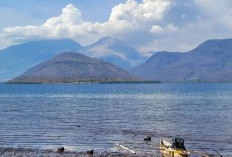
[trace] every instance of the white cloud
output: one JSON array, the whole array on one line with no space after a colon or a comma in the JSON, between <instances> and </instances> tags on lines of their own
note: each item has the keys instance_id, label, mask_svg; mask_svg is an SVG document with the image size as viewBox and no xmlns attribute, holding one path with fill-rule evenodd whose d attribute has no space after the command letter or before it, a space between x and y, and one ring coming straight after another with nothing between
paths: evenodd
<instances>
[{"instance_id":1,"label":"white cloud","mask_svg":"<svg viewBox=\"0 0 232 157\"><path fill-rule=\"evenodd\" d=\"M232 1L224 0L219 1L217 0L189 0L182 4L182 0L174 0L175 5L172 5L172 8L170 9L169 18L162 20L167 24L166 27L161 27L161 25L153 25L151 29L151 33L155 36L152 40L143 45L140 45L139 50L142 51L151 51L149 50L158 51L164 51L162 50L171 51L178 51L185 52L190 50L194 48L204 41L211 39L215 39L232 38L232 19L231 21L232 13ZM173 25L169 25L169 29L174 31L169 31L169 35L165 34L167 30L168 23L173 23ZM187 5L186 3L191 4L193 5Z\"/></svg>"},{"instance_id":2,"label":"white cloud","mask_svg":"<svg viewBox=\"0 0 232 157\"><path fill-rule=\"evenodd\" d=\"M48 19L46 23L45 23L42 25L48 28L53 28L59 25L63 25L70 26L80 24L84 23L83 22L81 16L81 12L71 4L68 5L64 8L62 9L62 13L59 17L55 17Z\"/></svg>"},{"instance_id":3,"label":"white cloud","mask_svg":"<svg viewBox=\"0 0 232 157\"><path fill-rule=\"evenodd\" d=\"M179 28L175 26L172 24L168 24L167 26L163 28L157 25L153 25L150 31L152 33L173 33L179 31Z\"/></svg>"},{"instance_id":4,"label":"white cloud","mask_svg":"<svg viewBox=\"0 0 232 157\"><path fill-rule=\"evenodd\" d=\"M224 0L189 0L184 2L181 0L142 0L142 2L138 2L135 0L128 0L124 3L119 4L113 8L108 20L104 22L97 22L85 21L82 17L81 11L72 4L67 5L59 16L50 18L41 25L31 25L5 28L0 34L0 48L6 47L8 45L36 39L53 39L70 38L84 45L88 45L105 36L113 36L125 40L136 48L138 48L142 51L160 51L164 50L175 51L186 51L196 46L207 39L214 38L227 38L232 36L232 22L231 18L232 14L232 1Z\"/></svg>"},{"instance_id":5,"label":"white cloud","mask_svg":"<svg viewBox=\"0 0 232 157\"><path fill-rule=\"evenodd\" d=\"M129 23L137 24L140 22L152 21L153 22L156 20L161 20L163 17L164 12L169 8L170 4L170 2L166 0L143 0L143 3L139 4L139 3L133 0L128 0L126 3L122 4L120 4L112 9L112 12L110 17L110 21L122 21L120 20L131 22Z\"/></svg>"},{"instance_id":6,"label":"white cloud","mask_svg":"<svg viewBox=\"0 0 232 157\"><path fill-rule=\"evenodd\" d=\"M84 45L89 44L104 36L111 35L119 37L123 34L129 34L134 32L138 30L148 31L147 27L153 23L162 19L164 14L168 9L171 3L167 0L143 0L142 4L133 0L129 0L126 2L118 5L114 7L108 21L101 23L97 23L87 22L82 19L81 13L76 7L71 4L67 5L62 11L61 15L57 17L53 17L47 20L44 24L37 26L33 26L29 25L24 27L20 26L16 27L9 27L4 29L1 35L3 38L12 40L13 41L24 41L36 39L65 38L70 38L75 40L79 42Z\"/></svg>"},{"instance_id":7,"label":"white cloud","mask_svg":"<svg viewBox=\"0 0 232 157\"><path fill-rule=\"evenodd\" d=\"M163 32L163 28L157 25L153 25L150 31L152 32L150 33L159 33Z\"/></svg>"},{"instance_id":8,"label":"white cloud","mask_svg":"<svg viewBox=\"0 0 232 157\"><path fill-rule=\"evenodd\" d=\"M221 1L215 0L196 0L196 4L198 4L202 9L206 11L208 17L208 21L209 19L211 23L212 22L223 25L223 26L228 27L231 29L232 27L232 19L231 21L232 13L232 1L226 0L219 0Z\"/></svg>"},{"instance_id":9,"label":"white cloud","mask_svg":"<svg viewBox=\"0 0 232 157\"><path fill-rule=\"evenodd\" d=\"M33 26L29 25L24 27L19 26L17 27L9 27L4 29L2 35L6 38L14 40L28 40L35 39L40 38L38 39L57 38L72 38L72 33L74 33L79 30L77 26L81 26L83 22L81 18L81 14L79 10L72 5L70 4L63 8L62 13L59 17L54 17L47 20L44 24L37 26Z\"/></svg>"}]
</instances>

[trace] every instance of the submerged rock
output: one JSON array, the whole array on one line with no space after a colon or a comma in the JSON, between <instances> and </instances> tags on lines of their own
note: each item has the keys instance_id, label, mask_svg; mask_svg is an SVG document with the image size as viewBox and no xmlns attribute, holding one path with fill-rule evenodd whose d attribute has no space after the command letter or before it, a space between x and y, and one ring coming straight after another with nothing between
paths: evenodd
<instances>
[{"instance_id":1,"label":"submerged rock","mask_svg":"<svg viewBox=\"0 0 232 157\"><path fill-rule=\"evenodd\" d=\"M63 153L65 150L65 148L63 147L61 147L57 149L58 154L59 153Z\"/></svg>"},{"instance_id":2,"label":"submerged rock","mask_svg":"<svg viewBox=\"0 0 232 157\"><path fill-rule=\"evenodd\" d=\"M95 150L89 150L88 149L87 154L92 155L93 155L94 151Z\"/></svg>"},{"instance_id":3,"label":"submerged rock","mask_svg":"<svg viewBox=\"0 0 232 157\"><path fill-rule=\"evenodd\" d=\"M145 136L144 139L144 141L151 141L151 136Z\"/></svg>"}]
</instances>

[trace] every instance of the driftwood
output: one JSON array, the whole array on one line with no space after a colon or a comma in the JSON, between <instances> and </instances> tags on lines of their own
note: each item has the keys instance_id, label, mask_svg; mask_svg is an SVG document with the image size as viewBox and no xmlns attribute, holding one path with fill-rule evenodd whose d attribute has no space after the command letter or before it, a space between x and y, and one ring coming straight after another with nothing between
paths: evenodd
<instances>
[{"instance_id":1,"label":"driftwood","mask_svg":"<svg viewBox=\"0 0 232 157\"><path fill-rule=\"evenodd\" d=\"M130 152L134 154L136 154L136 152L129 148L123 145L116 143L117 146L121 147L121 148Z\"/></svg>"},{"instance_id":2,"label":"driftwood","mask_svg":"<svg viewBox=\"0 0 232 157\"><path fill-rule=\"evenodd\" d=\"M160 144L158 143L146 142L140 141L126 140L127 142L139 144L144 144L156 146L160 146Z\"/></svg>"},{"instance_id":3,"label":"driftwood","mask_svg":"<svg viewBox=\"0 0 232 157\"><path fill-rule=\"evenodd\" d=\"M205 157L210 157L214 156L214 154L210 154L203 152L191 150L186 150L192 154L202 155L200 156Z\"/></svg>"}]
</instances>

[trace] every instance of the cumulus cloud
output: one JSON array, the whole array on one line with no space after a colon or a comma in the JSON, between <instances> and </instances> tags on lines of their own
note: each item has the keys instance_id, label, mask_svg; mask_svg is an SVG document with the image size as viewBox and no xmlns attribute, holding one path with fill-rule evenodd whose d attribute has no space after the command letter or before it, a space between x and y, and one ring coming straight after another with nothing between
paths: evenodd
<instances>
[{"instance_id":1,"label":"cumulus cloud","mask_svg":"<svg viewBox=\"0 0 232 157\"><path fill-rule=\"evenodd\" d=\"M34 26L30 25L23 27L19 26L17 27L13 27L5 28L2 33L5 38L11 38L17 41L23 40L27 40L39 38L67 38L72 38L72 33L74 33L78 30L77 26L81 26L83 22L81 18L81 12L71 4L70 4L63 8L62 13L60 16L51 18L47 20L44 24L38 26Z\"/></svg>"},{"instance_id":2,"label":"cumulus cloud","mask_svg":"<svg viewBox=\"0 0 232 157\"><path fill-rule=\"evenodd\" d=\"M63 8L62 13L60 16L50 18L43 24L38 26L34 26L30 25L23 27L22 26L5 28L1 34L4 39L20 42L21 41L34 40L32 39L70 38L75 40L85 45L91 43L104 36L110 35L115 36L120 38L123 34L127 34L134 33L137 31L145 31L149 32L151 27L156 21L160 21L168 10L170 6L170 0L143 0L142 3L139 3L134 0L129 0L124 3L122 3L112 8L112 11L108 21L101 23L96 22L96 23L85 21L82 18L80 10L74 6L75 5L70 4Z\"/></svg>"},{"instance_id":3,"label":"cumulus cloud","mask_svg":"<svg viewBox=\"0 0 232 157\"><path fill-rule=\"evenodd\" d=\"M170 2L166 0L143 0L143 3L139 4L139 3L133 0L128 0L126 3L122 4L120 4L112 9L112 12L110 17L110 21L127 21L134 24L141 24L141 22L146 22L148 21L153 22L157 20L161 20L163 17L164 12L169 8L170 4Z\"/></svg>"},{"instance_id":4,"label":"cumulus cloud","mask_svg":"<svg viewBox=\"0 0 232 157\"><path fill-rule=\"evenodd\" d=\"M5 28L0 34L0 46L4 47L8 44L18 43L30 40L45 39L57 39L68 38L73 39L83 45L88 45L105 36L112 36L127 41L128 43L141 51L160 51L164 50L175 51L188 51L207 39L216 38L228 38L232 36L232 23L231 19L232 13L232 2L225 0L190 0L186 1L178 0L142 0L140 3L135 0L128 0L124 3L121 3L112 8L112 11L107 21L103 22L97 22L85 21L82 17L81 11L74 5L70 4L63 8L61 15L50 18L41 25L32 25L12 27Z\"/></svg>"},{"instance_id":5,"label":"cumulus cloud","mask_svg":"<svg viewBox=\"0 0 232 157\"><path fill-rule=\"evenodd\" d=\"M211 39L215 39L232 38L232 23L231 19L232 13L231 9L232 7L232 1L224 0L219 1L215 0L190 0L184 2L180 0L174 0L171 8L168 13L163 22L167 24L164 28L160 25L153 25L150 31L153 35L154 38L150 41L143 45L140 45L139 50L142 51L151 51L149 50L158 51L164 51L162 50L171 51L180 51L185 52L190 50L194 48L204 41ZM170 29L171 30L168 35L164 34L168 31L168 24Z\"/></svg>"}]
</instances>

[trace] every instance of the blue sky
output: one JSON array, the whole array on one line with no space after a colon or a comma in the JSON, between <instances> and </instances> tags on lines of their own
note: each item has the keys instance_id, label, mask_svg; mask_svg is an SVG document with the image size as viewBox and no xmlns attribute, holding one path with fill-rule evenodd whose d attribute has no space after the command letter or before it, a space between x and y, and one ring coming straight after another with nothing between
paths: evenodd
<instances>
[{"instance_id":1,"label":"blue sky","mask_svg":"<svg viewBox=\"0 0 232 157\"><path fill-rule=\"evenodd\" d=\"M120 3L125 2L125 0L1 0L0 3L0 9L1 15L6 15L4 16L0 16L0 20L5 22L0 24L0 29L2 29L6 27L22 25L33 24L40 24L47 20L48 18L56 16L60 14L63 7L64 8L67 4L72 4L76 6L80 9L83 14L83 18L88 21L97 22L97 21L101 22L106 21L109 17L109 15L111 12L112 7Z\"/></svg>"},{"instance_id":2,"label":"blue sky","mask_svg":"<svg viewBox=\"0 0 232 157\"><path fill-rule=\"evenodd\" d=\"M192 49L202 42L209 39L231 38L232 34L232 1L224 0L143 0L0 0L0 14L5 16L0 16L0 49L4 48L11 45L33 40L70 38L78 42L83 45L88 45L105 36L112 36L122 40L141 51L186 51Z\"/></svg>"}]
</instances>

